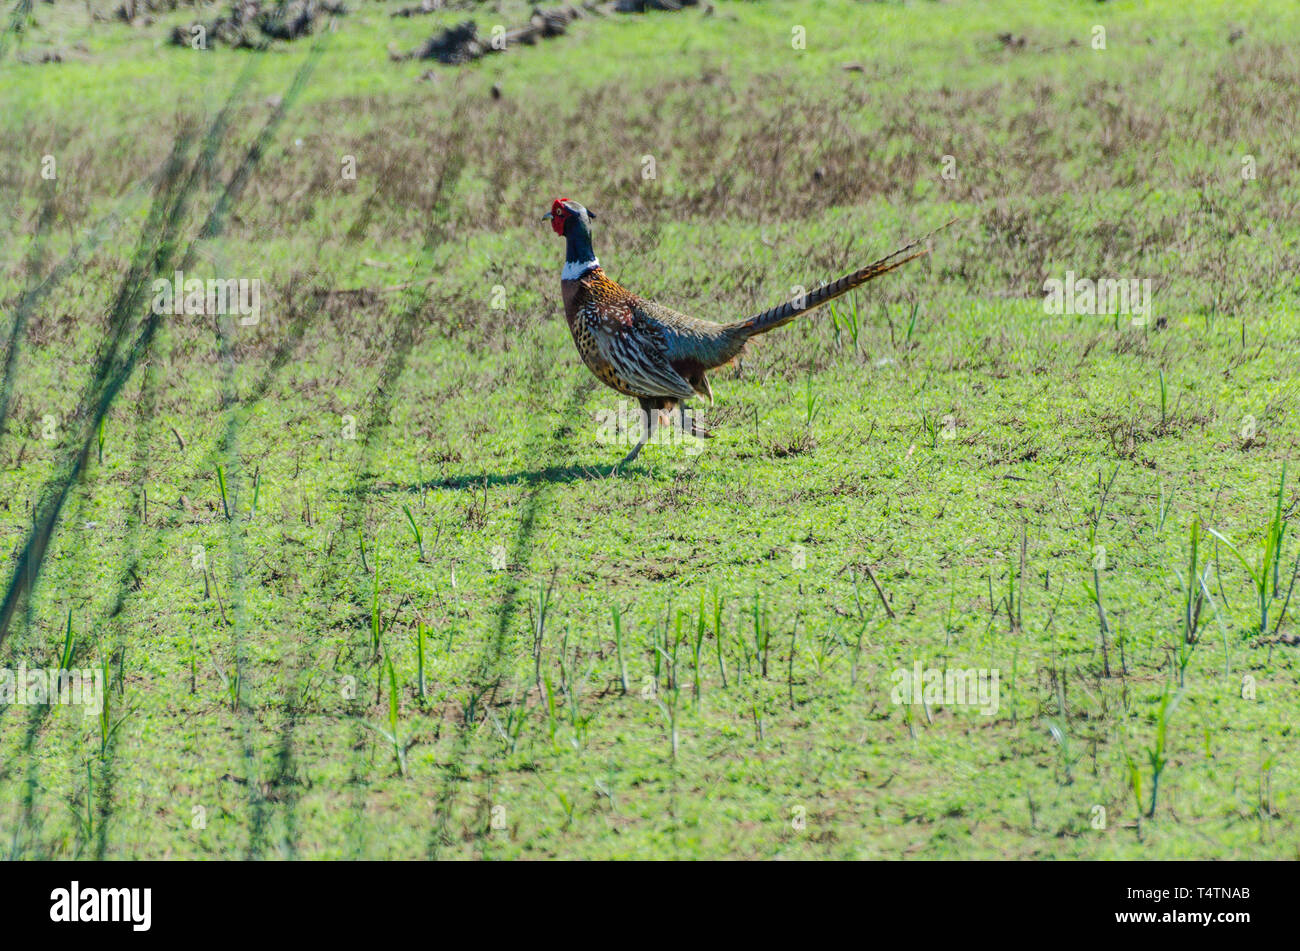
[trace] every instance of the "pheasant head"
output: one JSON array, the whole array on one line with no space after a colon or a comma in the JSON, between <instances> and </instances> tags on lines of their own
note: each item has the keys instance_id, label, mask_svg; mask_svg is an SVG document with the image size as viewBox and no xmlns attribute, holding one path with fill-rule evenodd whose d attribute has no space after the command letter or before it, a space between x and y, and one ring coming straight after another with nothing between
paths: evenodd
<instances>
[{"instance_id":1,"label":"pheasant head","mask_svg":"<svg viewBox=\"0 0 1300 951\"><path fill-rule=\"evenodd\" d=\"M576 280L588 271L600 266L592 248L590 224L596 216L578 202L565 198L554 200L551 211L541 220L549 220L556 234L566 239L566 257L561 280Z\"/></svg>"}]
</instances>

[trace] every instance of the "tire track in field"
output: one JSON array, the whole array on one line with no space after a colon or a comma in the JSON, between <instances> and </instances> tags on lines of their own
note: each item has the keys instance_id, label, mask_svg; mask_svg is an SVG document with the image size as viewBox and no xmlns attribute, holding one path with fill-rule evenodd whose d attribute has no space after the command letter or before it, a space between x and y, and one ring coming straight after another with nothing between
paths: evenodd
<instances>
[{"instance_id":1,"label":"tire track in field","mask_svg":"<svg viewBox=\"0 0 1300 951\"><path fill-rule=\"evenodd\" d=\"M344 510L340 516L340 536L354 529L360 537L364 529L360 500L365 497L365 489L377 439L386 427L394 389L413 344L413 320L425 308L422 296L420 302L409 306L390 340L389 357L381 369L361 431L360 450L347 487L343 492ZM287 675L288 692L285 696L286 715L281 728L276 770L267 787L285 804L286 845L291 857L297 855L296 826L297 795L293 791L297 784L295 753L296 730L305 715L298 686L308 667L308 653L299 644L293 668ZM349 547L341 543L331 545L312 590L316 592L311 620L300 625L299 636L325 622L323 609L339 584L340 560ZM369 611L359 598L357 584L352 584L346 594L360 615ZM249 858L260 857L267 843L261 841L250 847ZM358 727L352 745L357 747L367 734ZM357 665L351 674L359 685L364 671ZM353 775L349 782L359 787L361 779L354 764ZM355 727L355 717L340 717L345 722L350 719Z\"/></svg>"},{"instance_id":2,"label":"tire track in field","mask_svg":"<svg viewBox=\"0 0 1300 951\"><path fill-rule=\"evenodd\" d=\"M142 302L144 285L155 275L169 269L190 196L198 187L200 174L210 169L234 105L253 74L251 60L205 137L205 147L182 184L178 184L183 162L176 161L186 152L190 136L184 132L176 141L166 177L141 236L134 267L127 274L110 317L110 337L82 404L84 408L94 403L98 411L80 451L65 464L66 471L47 484L47 502L18 560L0 619L1 642L20 596L25 592L30 611L31 593L64 504L74 485L81 483L90 445L89 438L134 370L135 364L152 350L161 315L149 314L132 350L121 360L115 359L128 330L130 313ZM270 117L214 205L196 239L190 245L181 262L182 269L189 269L200 241L219 235L265 148L307 80L321 52L323 40L318 40L295 76L286 95ZM29 776L22 827L30 828L34 818L35 776ZM47 706L29 725L24 751L31 758ZM103 774L110 777L109 795L102 800L102 809L111 810L111 759L106 746ZM106 827L110 812L101 812L98 849L101 858L106 847ZM126 579L124 575L113 617L118 613L126 596ZM149 239L159 218L164 223L160 238L154 242ZM139 561L138 552L129 573L132 578Z\"/></svg>"},{"instance_id":3,"label":"tire track in field","mask_svg":"<svg viewBox=\"0 0 1300 951\"><path fill-rule=\"evenodd\" d=\"M285 365L296 351L318 311L303 311L291 321L288 334L277 348L268 367L243 401L230 411L226 431L209 449L196 469L194 478L188 485L193 486L206 477L206 471L233 446L233 437L246 423L254 408L264 399ZM152 558L162 546L163 535L177 529L186 513L183 509L177 509L152 531L152 545L149 551L143 552L136 546L132 559L120 573L116 601L105 617L110 620L117 617L125 608L132 586L139 575L137 570L142 561ZM101 814L100 831L96 859L106 858L106 844L105 835L111 814L111 798L105 798L106 809ZM141 469L137 483L142 486L146 473Z\"/></svg>"},{"instance_id":4,"label":"tire track in field","mask_svg":"<svg viewBox=\"0 0 1300 951\"><path fill-rule=\"evenodd\" d=\"M344 509L340 517L340 537L352 528L362 535L362 500L366 498L370 467L379 436L386 430L393 399L415 339L415 320L426 310L428 289L423 286L402 311L386 348L388 354L372 391L355 464L343 497ZM300 648L293 668L286 677L288 692L285 698L286 715L281 730L276 769L267 790L285 803L286 848L292 858L298 853L296 814L297 803L294 748L297 728L304 715L298 686L307 668L308 652ZM355 714L344 719L352 725L354 756L349 784L353 794L351 818L354 853L360 854L362 845L360 819L363 813L364 775L359 763L367 734ZM338 559L348 547L342 544L330 547L313 589L316 593L310 621L300 625L300 635L323 624L327 591L331 596L340 581ZM455 147L454 137L445 150L449 155L439 174L432 203L435 219L445 217L450 197L455 191L464 168L463 150ZM369 609L362 601L355 582L341 595L351 600L357 611L357 630L368 637ZM424 254L430 255L445 243L445 231L436 219L425 232ZM373 200L391 183L391 177L383 174L370 200L364 203L354 227L368 218ZM260 856L267 843L261 839L250 843L250 858ZM359 686L364 672L358 660L350 671ZM363 653L362 645L350 645L349 659ZM456 129L459 108L448 126ZM341 648L335 662L336 668L343 655Z\"/></svg>"},{"instance_id":5,"label":"tire track in field","mask_svg":"<svg viewBox=\"0 0 1300 951\"><path fill-rule=\"evenodd\" d=\"M234 96L214 122L205 139L203 154L181 179L192 134L187 130L178 135L165 176L143 230L132 265L122 283L109 316L108 333L90 381L81 400L78 415L88 417L82 428L80 447L68 455L42 490L43 500L28 539L17 556L10 583L0 607L0 646L4 641L19 602L35 585L51 538L72 487L80 481L89 456L92 439L117 395L132 375L137 362L149 351L163 315L148 311L135 342L125 354L120 353L130 333L131 316L145 304L147 287L155 276L173 268L181 228L189 208L189 199L198 186L201 168L209 166L229 119ZM212 226L225 204L220 198L207 223ZM193 262L194 244L180 262L183 270ZM233 180L222 197L227 198L235 185ZM245 80L237 84L236 94L242 90Z\"/></svg>"},{"instance_id":6,"label":"tire track in field","mask_svg":"<svg viewBox=\"0 0 1300 951\"><path fill-rule=\"evenodd\" d=\"M127 548L132 554L118 574L117 590L112 606L103 616L103 620L114 620L124 609L131 592L142 580L139 571L141 564L155 557L161 546L163 536L177 528L187 513L182 509L175 510L148 532L150 546L143 550L141 542L149 525L142 523L134 507L127 512ZM290 322L288 333L277 349L268 367L240 404L231 410L228 430L241 428L254 409L266 396L271 386L300 344L318 311L303 311ZM138 489L144 488L149 458L146 436L141 435L140 421L149 418L147 398L137 413L136 477L132 480ZM51 706L34 705L22 756L34 757L39 728L51 711ZM228 431L209 448L196 468L193 480L184 485L191 490L228 446ZM79 654L84 644L80 637L74 639L73 660ZM104 858L105 844L101 837L96 858ZM7 773L12 763L11 759L0 766L0 775ZM106 823L111 813L101 811L101 822ZM111 797L100 800L111 809ZM126 647L124 640L119 640L119 647Z\"/></svg>"},{"instance_id":7,"label":"tire track in field","mask_svg":"<svg viewBox=\"0 0 1300 951\"><path fill-rule=\"evenodd\" d=\"M91 438L140 359L148 353L164 315L149 310L131 350L119 358L119 352L128 334L131 314L145 302L145 287L158 275L174 269L180 229L202 172L211 167L236 99L248 80L241 76L233 96L210 127L200 159L191 166L182 186L169 181L154 208L164 222L160 239L150 244L147 237L155 216L152 212L135 262L122 285L111 313L109 341L99 360L91 385L81 403L84 411L94 408L81 448L64 461L63 471L45 485L46 501L26 545L21 552L0 611L0 645L4 638L20 597L29 592L38 575L48 543L72 485L79 480L88 458ZM205 239L218 236L269 141L308 78L322 49L319 40L297 73L284 97L264 126L218 199L198 235L179 262L179 270L190 270L199 244ZM189 134L180 137L173 152L175 177L179 177L183 165L179 160L188 147Z\"/></svg>"},{"instance_id":8,"label":"tire track in field","mask_svg":"<svg viewBox=\"0 0 1300 951\"><path fill-rule=\"evenodd\" d=\"M518 607L519 591L531 557L537 519L549 499L547 490L555 483L546 476L546 467L531 473L508 564L519 567L510 571L496 611L497 623L495 635L486 644L477 666L483 679L481 695L498 686L502 676L498 668L510 627ZM474 725L463 718L446 770L447 775L436 801L434 820L426 849L429 860L438 860L442 846L451 844L451 813L457 785L464 781L463 762L469 751ZM582 376L572 391L560 415L561 425L575 415L595 387L594 379ZM540 451L555 450L559 441L550 433L538 433L536 438ZM539 348L535 353L534 382L545 372L543 351ZM539 396L537 403L545 403Z\"/></svg>"},{"instance_id":9,"label":"tire track in field","mask_svg":"<svg viewBox=\"0 0 1300 951\"><path fill-rule=\"evenodd\" d=\"M174 145L168 171L140 236L134 258L137 263L159 253L160 242L151 238L149 228L162 220L176 221L175 216L168 216L179 205L181 158L188 144L188 136L179 136ZM35 799L40 777L36 770L37 760L34 754L40 726L50 708L46 706L33 706L24 745L24 751L29 767L23 800L22 819L17 827L11 848L16 855L20 852L19 833L24 830L36 832ZM39 560L27 567L20 559L11 581L8 619L17 603L13 592L34 587ZM129 286L140 279L138 267L133 267L124 280L118 294L119 308L130 298ZM83 410L90 404L97 387L103 385L104 365L103 361L92 380L81 402ZM125 330L125 322L115 313L117 331L111 338L106 360L119 345ZM56 511L48 520L49 531L38 550L39 559L43 559L49 539L59 516ZM37 530L36 517L26 551L33 551ZM83 465L89 448L89 430L79 456ZM69 481L63 488L64 498L72 489L71 475L63 473ZM30 596L27 600L28 615L31 609Z\"/></svg>"},{"instance_id":10,"label":"tire track in field","mask_svg":"<svg viewBox=\"0 0 1300 951\"><path fill-rule=\"evenodd\" d=\"M304 62L300 65L283 97L257 135L217 200L182 262L182 270L189 270L198 245L206 239L219 236L242 195L255 168L314 71L330 34L324 33L314 42ZM244 577L242 557L242 537L233 514L237 512L238 486L237 482L232 497L232 517L228 518L228 550L231 554L231 606L234 619L232 638L235 648L235 676L237 684L242 683L242 641L244 617ZM236 448L238 435L247 420L247 414L241 419L232 413L223 439L214 456L220 454L237 463L232 471L238 473ZM255 754L247 715L243 715L237 687L235 702L245 761L250 773ZM264 826L265 799L256 783L249 781L247 789L253 816L253 830ZM218 326L219 345L227 366L233 374L233 364L229 359L228 345ZM268 388L272 377L285 362L280 362L266 378ZM233 394L233 379L228 375L225 381ZM208 168L215 153L207 155ZM101 837L107 823L101 822ZM104 845L101 839L100 850L102 856ZM283 347L278 353L287 355Z\"/></svg>"},{"instance_id":11,"label":"tire track in field","mask_svg":"<svg viewBox=\"0 0 1300 951\"><path fill-rule=\"evenodd\" d=\"M362 502L378 437L386 430L394 392L414 342L414 319L424 310L425 300L423 292L417 302L410 305L399 320L388 349L389 355L381 369L363 425L360 452L343 498L344 509L340 517L340 537L354 529L360 539L364 533ZM286 699L287 714L282 729L276 772L269 787L276 791L296 785L294 749L296 730L303 716L297 686L307 667L307 651L299 649L297 663L287 680L290 692ZM332 546L313 589L316 594L314 605L319 620L325 606L331 602L342 580L340 558L350 548L345 543ZM364 788L364 775L357 762L367 734L355 715L339 719L354 726L352 746L357 752L348 782L353 791L353 822L359 821L364 804L356 798ZM337 591L338 595L351 601L357 612L357 631L368 636L369 608L361 598L361 590L355 580L346 591ZM286 795L286 827L295 830L297 796ZM359 659L348 670L360 690L365 671ZM353 644L347 646L350 660L364 653L363 645ZM299 844L291 838L285 843L291 854L296 855ZM260 848L251 850L250 858L260 856ZM360 853L361 841L354 842L354 852ZM336 658L336 667L344 655L341 648ZM359 826L353 826L353 836L359 835ZM303 624L303 632L316 625ZM363 571L360 580L364 581L369 574Z\"/></svg>"}]
</instances>

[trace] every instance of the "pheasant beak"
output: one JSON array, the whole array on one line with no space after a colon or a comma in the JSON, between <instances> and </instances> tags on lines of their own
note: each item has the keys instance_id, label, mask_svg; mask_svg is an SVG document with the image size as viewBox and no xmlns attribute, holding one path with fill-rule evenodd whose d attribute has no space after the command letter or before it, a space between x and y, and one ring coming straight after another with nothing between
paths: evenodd
<instances>
[{"instance_id":1,"label":"pheasant beak","mask_svg":"<svg viewBox=\"0 0 1300 951\"><path fill-rule=\"evenodd\" d=\"M554 216L554 212L549 212L542 217L541 221L546 221L551 220Z\"/></svg>"}]
</instances>

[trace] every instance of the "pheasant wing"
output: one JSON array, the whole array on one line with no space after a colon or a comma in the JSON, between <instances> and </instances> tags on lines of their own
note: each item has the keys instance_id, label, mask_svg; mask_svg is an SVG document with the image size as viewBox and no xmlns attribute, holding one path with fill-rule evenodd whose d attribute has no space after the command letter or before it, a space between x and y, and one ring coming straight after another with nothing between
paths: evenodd
<instances>
[{"instance_id":1,"label":"pheasant wing","mask_svg":"<svg viewBox=\"0 0 1300 951\"><path fill-rule=\"evenodd\" d=\"M679 367L683 364L708 364L713 351L717 348L720 325L690 317L672 310L656 301L637 298L632 302L632 310L638 318L656 326L663 341L666 358L673 365Z\"/></svg>"},{"instance_id":2,"label":"pheasant wing","mask_svg":"<svg viewBox=\"0 0 1300 951\"><path fill-rule=\"evenodd\" d=\"M594 327L594 343L601 359L637 396L688 399L695 395L695 388L674 368L669 351L672 332L643 307L644 302L632 299L615 315L609 314Z\"/></svg>"}]
</instances>

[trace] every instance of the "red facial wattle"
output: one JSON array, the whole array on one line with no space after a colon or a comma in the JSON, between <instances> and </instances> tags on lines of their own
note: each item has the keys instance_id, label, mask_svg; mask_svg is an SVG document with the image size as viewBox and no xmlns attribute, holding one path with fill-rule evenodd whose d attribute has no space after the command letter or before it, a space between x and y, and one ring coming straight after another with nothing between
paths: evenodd
<instances>
[{"instance_id":1,"label":"red facial wattle","mask_svg":"<svg viewBox=\"0 0 1300 951\"><path fill-rule=\"evenodd\" d=\"M564 225L568 212L563 203L568 199L561 198L554 201L552 207L552 212L551 225L556 234L560 236L564 236Z\"/></svg>"}]
</instances>

